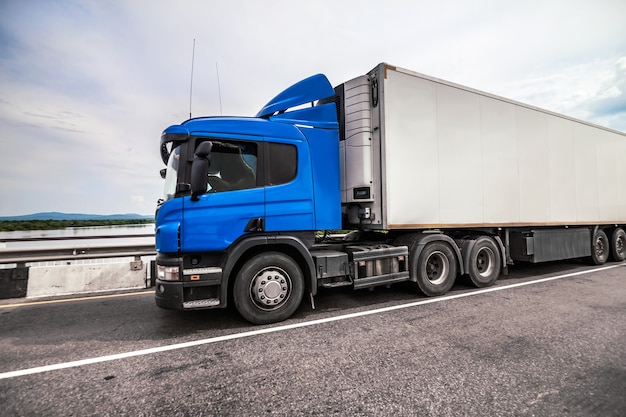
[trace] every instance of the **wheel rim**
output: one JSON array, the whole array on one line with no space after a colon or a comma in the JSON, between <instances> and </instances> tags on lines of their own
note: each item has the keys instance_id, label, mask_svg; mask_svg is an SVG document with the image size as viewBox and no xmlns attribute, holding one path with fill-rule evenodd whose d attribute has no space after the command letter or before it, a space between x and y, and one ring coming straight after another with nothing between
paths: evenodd
<instances>
[{"instance_id":1,"label":"wheel rim","mask_svg":"<svg viewBox=\"0 0 626 417\"><path fill-rule=\"evenodd\" d=\"M292 286L291 278L285 271L277 267L267 267L258 272L251 282L250 287L250 295L252 300L257 307L263 310L268 311L275 310L281 307L290 297Z\"/></svg>"},{"instance_id":2,"label":"wheel rim","mask_svg":"<svg viewBox=\"0 0 626 417\"><path fill-rule=\"evenodd\" d=\"M429 281L434 285L439 285L445 282L448 275L449 267L449 261L443 252L436 251L429 256L425 265L426 269L426 275Z\"/></svg>"},{"instance_id":3,"label":"wheel rim","mask_svg":"<svg viewBox=\"0 0 626 417\"><path fill-rule=\"evenodd\" d=\"M478 273L481 277L488 277L492 274L495 267L495 254L489 247L485 247L480 249L476 255L475 263L476 269Z\"/></svg>"},{"instance_id":4,"label":"wheel rim","mask_svg":"<svg viewBox=\"0 0 626 417\"><path fill-rule=\"evenodd\" d=\"M617 253L618 257L623 258L625 254L625 239L623 235L619 235L615 242L615 252Z\"/></svg>"},{"instance_id":5,"label":"wheel rim","mask_svg":"<svg viewBox=\"0 0 626 417\"><path fill-rule=\"evenodd\" d=\"M596 255L598 258L602 258L606 256L607 252L607 243L604 238L603 236L598 236L596 239L595 249Z\"/></svg>"}]
</instances>

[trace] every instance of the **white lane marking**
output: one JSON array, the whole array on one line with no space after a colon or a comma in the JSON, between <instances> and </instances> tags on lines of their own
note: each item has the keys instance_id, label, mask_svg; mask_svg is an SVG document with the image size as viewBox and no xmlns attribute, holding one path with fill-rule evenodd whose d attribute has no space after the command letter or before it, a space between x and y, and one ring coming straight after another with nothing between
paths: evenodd
<instances>
[{"instance_id":1,"label":"white lane marking","mask_svg":"<svg viewBox=\"0 0 626 417\"><path fill-rule=\"evenodd\" d=\"M152 354L226 341L311 326L387 312L456 299L531 285L607 270L626 265L625 263L608 266L530 281L497 287L492 287L458 294L426 299L414 302L376 309L309 321L255 330L199 340L111 355L26 369L0 373L0 379L5 379L64 369Z\"/></svg>"}]
</instances>

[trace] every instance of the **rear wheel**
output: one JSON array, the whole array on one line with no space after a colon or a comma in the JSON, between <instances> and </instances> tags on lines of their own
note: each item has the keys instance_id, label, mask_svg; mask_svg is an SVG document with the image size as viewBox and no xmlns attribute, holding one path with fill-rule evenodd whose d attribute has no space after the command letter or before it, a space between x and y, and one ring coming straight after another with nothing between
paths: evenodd
<instances>
[{"instance_id":1,"label":"rear wheel","mask_svg":"<svg viewBox=\"0 0 626 417\"><path fill-rule=\"evenodd\" d=\"M245 263L236 276L233 291L235 306L243 318L254 324L267 324L282 321L290 317L299 306L303 297L304 289L303 275L299 267L290 257L278 252L270 252L253 257Z\"/></svg>"},{"instance_id":2,"label":"rear wheel","mask_svg":"<svg viewBox=\"0 0 626 417\"><path fill-rule=\"evenodd\" d=\"M457 261L454 252L447 243L440 242L431 242L425 245L412 269L413 275L420 290L427 296L436 296L444 294L450 290L456 278L457 272Z\"/></svg>"},{"instance_id":3,"label":"rear wheel","mask_svg":"<svg viewBox=\"0 0 626 417\"><path fill-rule=\"evenodd\" d=\"M610 247L610 258L612 261L619 262L626 260L626 233L623 228L618 228L613 231L611 236Z\"/></svg>"},{"instance_id":4,"label":"rear wheel","mask_svg":"<svg viewBox=\"0 0 626 417\"><path fill-rule=\"evenodd\" d=\"M482 236L476 240L469 254L469 265L468 272L471 282L478 288L491 286L498 278L500 273L500 267L501 261L500 252L497 245L494 240L486 236Z\"/></svg>"},{"instance_id":5,"label":"rear wheel","mask_svg":"<svg viewBox=\"0 0 626 417\"><path fill-rule=\"evenodd\" d=\"M598 229L593 236L591 252L592 251L590 262L594 265L601 265L605 263L608 259L609 253L609 243L608 238L605 232Z\"/></svg>"}]
</instances>

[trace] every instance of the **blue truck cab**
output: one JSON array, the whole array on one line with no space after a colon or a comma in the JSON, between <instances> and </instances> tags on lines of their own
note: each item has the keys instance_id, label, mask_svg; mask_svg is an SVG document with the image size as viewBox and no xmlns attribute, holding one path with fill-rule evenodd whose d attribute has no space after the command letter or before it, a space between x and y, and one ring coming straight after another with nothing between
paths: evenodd
<instances>
[{"instance_id":1,"label":"blue truck cab","mask_svg":"<svg viewBox=\"0 0 626 417\"><path fill-rule=\"evenodd\" d=\"M310 252L317 230L341 229L339 142L337 106L327 99L336 93L325 76L315 75L297 83L274 98L254 117L205 117L192 119L166 129L161 136L161 155L166 165L164 198L159 204L156 215L156 245L157 255L156 304L162 308L178 310L225 307L231 293L240 313L248 320L257 323L280 321L290 316L300 304L305 291L316 293L316 272Z\"/></svg>"}]
</instances>

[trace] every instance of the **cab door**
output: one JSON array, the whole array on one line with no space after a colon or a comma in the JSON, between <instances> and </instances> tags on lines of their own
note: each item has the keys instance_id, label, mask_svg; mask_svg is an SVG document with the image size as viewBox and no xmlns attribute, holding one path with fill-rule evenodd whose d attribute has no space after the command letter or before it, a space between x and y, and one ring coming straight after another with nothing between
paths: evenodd
<instances>
[{"instance_id":1,"label":"cab door","mask_svg":"<svg viewBox=\"0 0 626 417\"><path fill-rule=\"evenodd\" d=\"M263 141L224 137L211 136L197 141L198 143L209 139L213 144L212 150L209 156L209 176L207 193L200 195L196 201L192 201L190 196L184 197L184 203L181 236L181 248L183 252L223 251L242 235L262 224L265 216L265 197L262 175L258 175L259 164L257 164Z\"/></svg>"},{"instance_id":2,"label":"cab door","mask_svg":"<svg viewBox=\"0 0 626 417\"><path fill-rule=\"evenodd\" d=\"M269 232L315 230L313 183L307 140L294 140L265 138L264 150L265 182L265 200L266 204L265 223L265 230Z\"/></svg>"}]
</instances>

